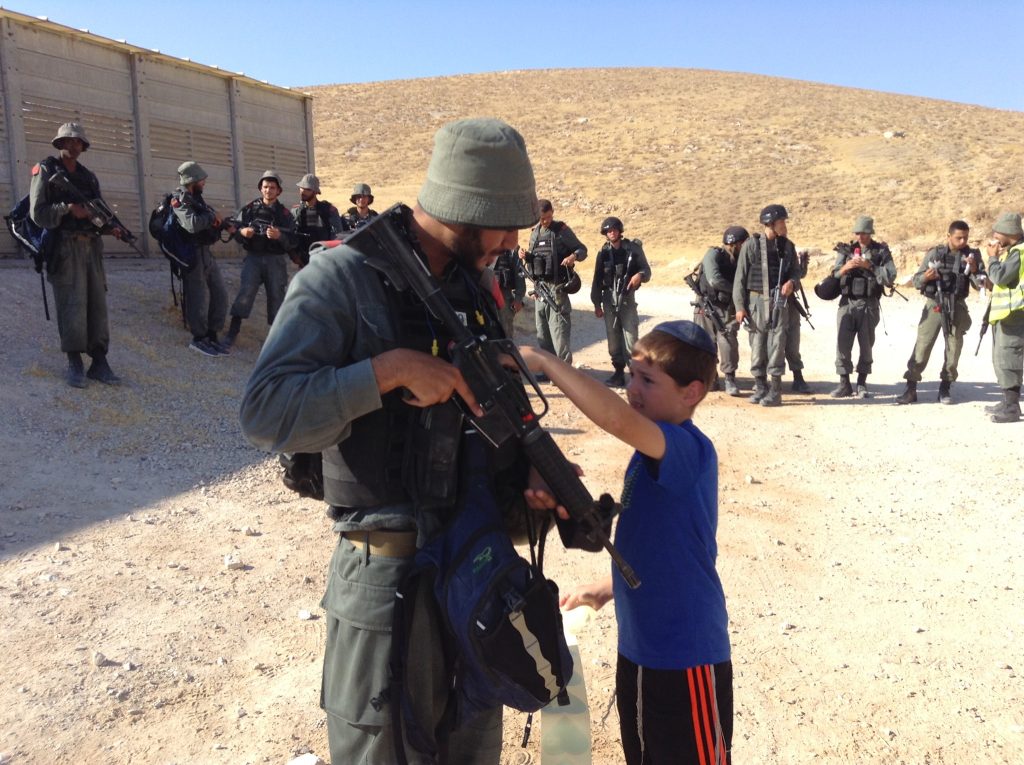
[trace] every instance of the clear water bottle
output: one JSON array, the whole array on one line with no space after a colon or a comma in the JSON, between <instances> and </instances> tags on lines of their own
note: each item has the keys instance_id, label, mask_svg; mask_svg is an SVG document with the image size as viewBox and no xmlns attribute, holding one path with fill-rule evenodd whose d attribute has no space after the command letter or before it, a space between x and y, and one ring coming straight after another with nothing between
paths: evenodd
<instances>
[{"instance_id":1,"label":"clear water bottle","mask_svg":"<svg viewBox=\"0 0 1024 765\"><path fill-rule=\"evenodd\" d=\"M588 607L581 607L563 614L563 623L567 642L573 661L574 673L566 689L570 702L564 707L553 701L541 711L541 765L592 765L590 719L585 682L583 664L575 634L576 629L591 618L594 612Z\"/></svg>"}]
</instances>

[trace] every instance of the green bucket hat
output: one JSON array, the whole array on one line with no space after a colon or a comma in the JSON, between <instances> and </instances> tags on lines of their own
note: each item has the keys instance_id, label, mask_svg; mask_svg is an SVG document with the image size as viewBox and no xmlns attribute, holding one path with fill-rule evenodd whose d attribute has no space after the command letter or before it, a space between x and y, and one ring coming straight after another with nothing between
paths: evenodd
<instances>
[{"instance_id":1,"label":"green bucket hat","mask_svg":"<svg viewBox=\"0 0 1024 765\"><path fill-rule=\"evenodd\" d=\"M863 216L858 216L853 227L853 234L861 234L874 235L873 218L869 216L861 215Z\"/></svg>"},{"instance_id":2,"label":"green bucket hat","mask_svg":"<svg viewBox=\"0 0 1024 765\"><path fill-rule=\"evenodd\" d=\"M418 199L421 208L431 216L445 223L470 225L493 229L522 229L532 227L539 218L534 175L523 137L505 122L490 118L475 118L456 121L443 126L435 134L434 149Z\"/></svg>"},{"instance_id":3,"label":"green bucket hat","mask_svg":"<svg viewBox=\"0 0 1024 765\"><path fill-rule=\"evenodd\" d=\"M993 226L993 231L1002 234L1013 237L1024 238L1024 229L1022 229L1022 216L1018 213L1006 212L1001 214Z\"/></svg>"},{"instance_id":4,"label":"green bucket hat","mask_svg":"<svg viewBox=\"0 0 1024 765\"><path fill-rule=\"evenodd\" d=\"M185 187L202 180L209 176L196 161L186 161L180 165L177 169L180 185Z\"/></svg>"},{"instance_id":5,"label":"green bucket hat","mask_svg":"<svg viewBox=\"0 0 1024 765\"><path fill-rule=\"evenodd\" d=\"M83 151L87 150L90 144L86 136L83 126L77 122L69 122L61 125L58 129L56 136L52 139L51 143L55 148L60 149L59 143L62 139L69 138L77 138L81 140L83 144Z\"/></svg>"},{"instance_id":6,"label":"green bucket hat","mask_svg":"<svg viewBox=\"0 0 1024 765\"><path fill-rule=\"evenodd\" d=\"M320 194L320 183L318 177L311 173L306 173L296 185L298 188L303 189L310 190L317 194Z\"/></svg>"}]
</instances>

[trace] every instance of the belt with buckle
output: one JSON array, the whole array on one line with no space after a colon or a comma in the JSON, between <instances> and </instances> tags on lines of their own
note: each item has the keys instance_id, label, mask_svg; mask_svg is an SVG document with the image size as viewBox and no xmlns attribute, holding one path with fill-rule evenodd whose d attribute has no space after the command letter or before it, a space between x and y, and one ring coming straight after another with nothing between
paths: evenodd
<instances>
[{"instance_id":1,"label":"belt with buckle","mask_svg":"<svg viewBox=\"0 0 1024 765\"><path fill-rule=\"evenodd\" d=\"M373 554L386 557L404 558L411 557L417 552L416 543L417 531L410 531L373 530L371 531L344 531L341 535L359 550L368 550Z\"/></svg>"}]
</instances>

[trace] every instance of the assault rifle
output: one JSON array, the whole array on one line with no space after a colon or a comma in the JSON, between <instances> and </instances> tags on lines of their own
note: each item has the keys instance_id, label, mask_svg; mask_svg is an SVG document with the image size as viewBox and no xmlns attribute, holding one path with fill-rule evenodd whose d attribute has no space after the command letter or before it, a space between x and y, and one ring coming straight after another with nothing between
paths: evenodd
<instances>
[{"instance_id":1,"label":"assault rifle","mask_svg":"<svg viewBox=\"0 0 1024 765\"><path fill-rule=\"evenodd\" d=\"M234 227L237 232L246 227L252 227L255 231L254 236L266 236L268 229L275 226L273 222L260 219L255 219L246 225L234 217L228 217L223 220L221 226L222 237L221 242L229 242L232 235L230 233L228 239L223 239L223 234L229 227Z\"/></svg>"},{"instance_id":2,"label":"assault rifle","mask_svg":"<svg viewBox=\"0 0 1024 765\"><path fill-rule=\"evenodd\" d=\"M814 331L815 328L810 319L811 315L805 291L801 283L799 290L799 300L795 294L791 296L793 305L802 318L806 321L809 327Z\"/></svg>"},{"instance_id":3,"label":"assault rifle","mask_svg":"<svg viewBox=\"0 0 1024 765\"><path fill-rule=\"evenodd\" d=\"M700 265L689 274L684 276L684 280L689 287L696 293L698 300L690 302L692 305L700 309L704 315L713 323L715 328L718 333L722 333L726 332L726 325L725 321L709 296L703 293L699 285L698 276Z\"/></svg>"},{"instance_id":4,"label":"assault rifle","mask_svg":"<svg viewBox=\"0 0 1024 765\"><path fill-rule=\"evenodd\" d=\"M522 273L532 286L531 290L528 294L536 299L540 300L552 310L563 322L567 321L559 308L556 295L554 290L548 282L537 280L530 275L524 267Z\"/></svg>"},{"instance_id":5,"label":"assault rifle","mask_svg":"<svg viewBox=\"0 0 1024 765\"><path fill-rule=\"evenodd\" d=\"M989 320L992 302L990 297L982 318L979 337L974 355L977 356L981 346L984 337L987 331L989 324Z\"/></svg>"},{"instance_id":6,"label":"assault rifle","mask_svg":"<svg viewBox=\"0 0 1024 765\"><path fill-rule=\"evenodd\" d=\"M496 447L515 439L519 442L527 458L569 513L571 529L558 522L563 543L577 531L582 532L581 548L593 551L606 548L630 588L638 587L640 582L634 571L612 544L604 528L609 527L615 504L610 495L604 493L596 503L575 471L549 434L538 423L547 410L547 402L513 342L507 339L493 340L474 335L447 300L424 262L416 253L405 222L408 209L399 203L347 238L346 244L363 253L371 264L376 263L396 288L402 291L411 290L454 338L449 349L453 363L463 375L484 413L479 417L464 407L465 414L484 437ZM545 407L540 414L534 412L521 379L502 364L502 355L510 357L531 383Z\"/></svg>"},{"instance_id":7,"label":"assault rifle","mask_svg":"<svg viewBox=\"0 0 1024 765\"><path fill-rule=\"evenodd\" d=\"M81 204L87 210L90 222L101 234L106 230L121 230L120 240L126 243L141 256L146 256L137 246L137 238L118 218L103 199L98 196L89 200L79 188L74 185L62 168L49 177L49 183L74 199L75 203Z\"/></svg>"},{"instance_id":8,"label":"assault rifle","mask_svg":"<svg viewBox=\"0 0 1024 765\"><path fill-rule=\"evenodd\" d=\"M930 261L929 267L935 269L938 273L938 277L936 280L936 298L938 303L937 310L941 314L942 320L942 331L944 342L948 341L950 334L954 331L955 297L947 292L943 289L941 272L938 272L939 261Z\"/></svg>"}]
</instances>

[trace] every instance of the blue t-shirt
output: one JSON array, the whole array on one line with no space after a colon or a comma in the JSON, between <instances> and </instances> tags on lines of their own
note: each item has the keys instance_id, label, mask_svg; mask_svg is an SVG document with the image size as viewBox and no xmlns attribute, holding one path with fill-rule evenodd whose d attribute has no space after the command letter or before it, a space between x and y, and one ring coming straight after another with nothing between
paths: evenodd
<instances>
[{"instance_id":1,"label":"blue t-shirt","mask_svg":"<svg viewBox=\"0 0 1024 765\"><path fill-rule=\"evenodd\" d=\"M724 592L715 566L718 492L717 455L712 443L689 419L680 425L657 422L665 435L666 451L660 462L635 452L626 470L621 511L614 544L643 581L639 589L631 590L616 570L613 574L614 600L619 633L618 651L635 664L656 669L681 669L730 660L727 613Z\"/></svg>"}]
</instances>

